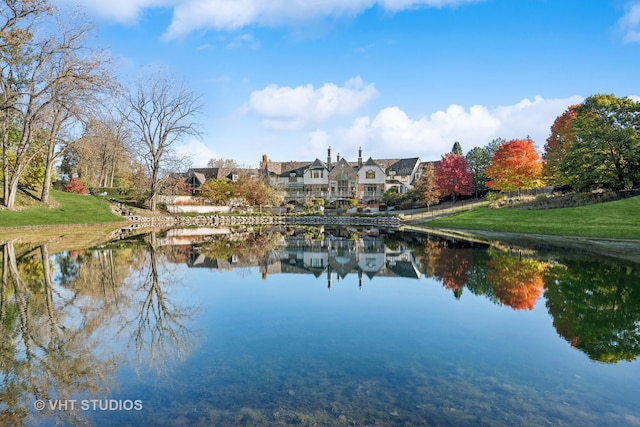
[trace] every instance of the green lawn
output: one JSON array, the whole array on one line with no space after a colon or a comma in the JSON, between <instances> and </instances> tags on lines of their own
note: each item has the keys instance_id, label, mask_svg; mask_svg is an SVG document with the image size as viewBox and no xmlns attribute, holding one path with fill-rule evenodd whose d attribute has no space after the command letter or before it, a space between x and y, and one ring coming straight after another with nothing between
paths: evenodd
<instances>
[{"instance_id":1,"label":"green lawn","mask_svg":"<svg viewBox=\"0 0 640 427\"><path fill-rule=\"evenodd\" d=\"M426 227L443 228L456 228L556 235L615 238L640 238L640 196L616 201L578 207L550 209L544 210L519 210L506 208L498 209L483 208L439 219L426 223Z\"/></svg>"},{"instance_id":2,"label":"green lawn","mask_svg":"<svg viewBox=\"0 0 640 427\"><path fill-rule=\"evenodd\" d=\"M102 198L88 195L79 195L52 190L51 195L59 205L55 208L37 207L22 208L16 211L0 210L0 228L5 227L44 225L89 224L121 221L122 219L115 215L110 211L108 202Z\"/></svg>"}]
</instances>

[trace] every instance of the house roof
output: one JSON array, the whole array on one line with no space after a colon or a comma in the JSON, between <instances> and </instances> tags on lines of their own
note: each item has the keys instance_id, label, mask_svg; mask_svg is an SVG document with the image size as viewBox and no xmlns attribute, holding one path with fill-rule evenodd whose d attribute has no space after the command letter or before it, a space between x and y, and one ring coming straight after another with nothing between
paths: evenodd
<instances>
[{"instance_id":1,"label":"house roof","mask_svg":"<svg viewBox=\"0 0 640 427\"><path fill-rule=\"evenodd\" d=\"M301 177L304 175L304 171L311 165L307 164L306 165L300 166L294 169L288 169L279 174L280 177L288 177L292 175L293 173L297 177Z\"/></svg>"},{"instance_id":2,"label":"house roof","mask_svg":"<svg viewBox=\"0 0 640 427\"><path fill-rule=\"evenodd\" d=\"M200 184L204 184L207 181L213 179L231 178L234 173L241 177L254 176L258 176L260 170L252 168L192 168L188 170L188 175L193 176L198 180Z\"/></svg>"},{"instance_id":3,"label":"house roof","mask_svg":"<svg viewBox=\"0 0 640 427\"><path fill-rule=\"evenodd\" d=\"M342 156L339 161L332 162L331 168L324 162L317 158L313 161L290 161L282 162L266 161L266 167L269 174L284 177L294 173L298 176L303 176L305 170L309 168L314 169L324 168L331 171L341 163L348 165L356 172L359 168L359 162L356 161L352 162L348 161ZM418 157L397 159L374 159L371 157L362 165L374 166L378 166L386 172L393 171L397 175L411 175L415 170L417 165L421 164Z\"/></svg>"},{"instance_id":4,"label":"house roof","mask_svg":"<svg viewBox=\"0 0 640 427\"><path fill-rule=\"evenodd\" d=\"M354 165L346 160L345 158L341 158L335 165L333 165L332 171L336 169L339 165L345 165L347 166L355 172ZM357 169L357 163L356 161L355 166Z\"/></svg>"},{"instance_id":5,"label":"house roof","mask_svg":"<svg viewBox=\"0 0 640 427\"><path fill-rule=\"evenodd\" d=\"M394 171L398 175L402 175L407 176L412 174L416 167L419 163L419 158L416 157L414 158L399 159L388 167L385 172Z\"/></svg>"},{"instance_id":6,"label":"house roof","mask_svg":"<svg viewBox=\"0 0 640 427\"><path fill-rule=\"evenodd\" d=\"M369 157L367 161L364 164L364 165L369 166L379 166L377 162L372 159L372 157Z\"/></svg>"},{"instance_id":7,"label":"house roof","mask_svg":"<svg viewBox=\"0 0 640 427\"><path fill-rule=\"evenodd\" d=\"M203 184L206 182L206 178L204 174L202 173L197 172L193 172L192 174L198 182L198 184L202 185Z\"/></svg>"},{"instance_id":8,"label":"house roof","mask_svg":"<svg viewBox=\"0 0 640 427\"><path fill-rule=\"evenodd\" d=\"M314 162L310 165L309 164L309 169L328 169L325 163L320 160L316 158Z\"/></svg>"},{"instance_id":9,"label":"house roof","mask_svg":"<svg viewBox=\"0 0 640 427\"><path fill-rule=\"evenodd\" d=\"M190 168L187 173L190 174L200 174L200 176L204 176L205 180L205 181L211 179L217 179L219 170L219 168L211 168L207 167L209 168ZM204 181L201 182L204 183Z\"/></svg>"}]
</instances>

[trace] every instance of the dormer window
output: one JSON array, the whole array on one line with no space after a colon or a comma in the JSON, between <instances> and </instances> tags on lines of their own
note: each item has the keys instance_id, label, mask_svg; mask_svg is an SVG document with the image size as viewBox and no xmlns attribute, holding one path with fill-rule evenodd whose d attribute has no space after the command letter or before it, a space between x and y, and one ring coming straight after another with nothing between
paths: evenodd
<instances>
[{"instance_id":1,"label":"dormer window","mask_svg":"<svg viewBox=\"0 0 640 427\"><path fill-rule=\"evenodd\" d=\"M232 182L237 182L238 180L238 175L236 174L232 174L231 178Z\"/></svg>"}]
</instances>

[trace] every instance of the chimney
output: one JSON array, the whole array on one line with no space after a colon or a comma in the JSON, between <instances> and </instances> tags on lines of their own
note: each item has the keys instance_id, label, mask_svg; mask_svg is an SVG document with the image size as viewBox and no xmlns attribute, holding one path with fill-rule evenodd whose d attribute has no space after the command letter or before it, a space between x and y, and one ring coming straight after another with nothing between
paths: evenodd
<instances>
[{"instance_id":1,"label":"chimney","mask_svg":"<svg viewBox=\"0 0 640 427\"><path fill-rule=\"evenodd\" d=\"M363 163L362 160L362 149L363 148L359 147L358 156L358 167L361 168L362 168Z\"/></svg>"},{"instance_id":2,"label":"chimney","mask_svg":"<svg viewBox=\"0 0 640 427\"><path fill-rule=\"evenodd\" d=\"M331 167L331 148L330 145L328 149L327 162L327 166L330 171Z\"/></svg>"},{"instance_id":3,"label":"chimney","mask_svg":"<svg viewBox=\"0 0 640 427\"><path fill-rule=\"evenodd\" d=\"M336 160L338 164L340 161L340 155L338 152Z\"/></svg>"}]
</instances>

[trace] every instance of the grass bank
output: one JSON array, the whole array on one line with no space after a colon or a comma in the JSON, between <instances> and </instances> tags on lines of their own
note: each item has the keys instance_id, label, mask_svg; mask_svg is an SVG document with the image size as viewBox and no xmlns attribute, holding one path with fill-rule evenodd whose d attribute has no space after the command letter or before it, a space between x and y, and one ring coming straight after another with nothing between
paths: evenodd
<instances>
[{"instance_id":1,"label":"grass bank","mask_svg":"<svg viewBox=\"0 0 640 427\"><path fill-rule=\"evenodd\" d=\"M54 207L37 206L31 207L24 207L17 211L0 210L0 228L7 227L36 226L47 226L77 224L111 223L123 220L111 212L108 202L102 198L86 195L79 195L52 190L51 197L55 200Z\"/></svg>"},{"instance_id":2,"label":"grass bank","mask_svg":"<svg viewBox=\"0 0 640 427\"><path fill-rule=\"evenodd\" d=\"M504 208L500 209L481 208L471 211L427 222L424 226L432 228L451 228L485 230L522 233L607 238L619 238L640 239L640 196L614 201L584 206L543 210L525 210Z\"/></svg>"}]
</instances>

